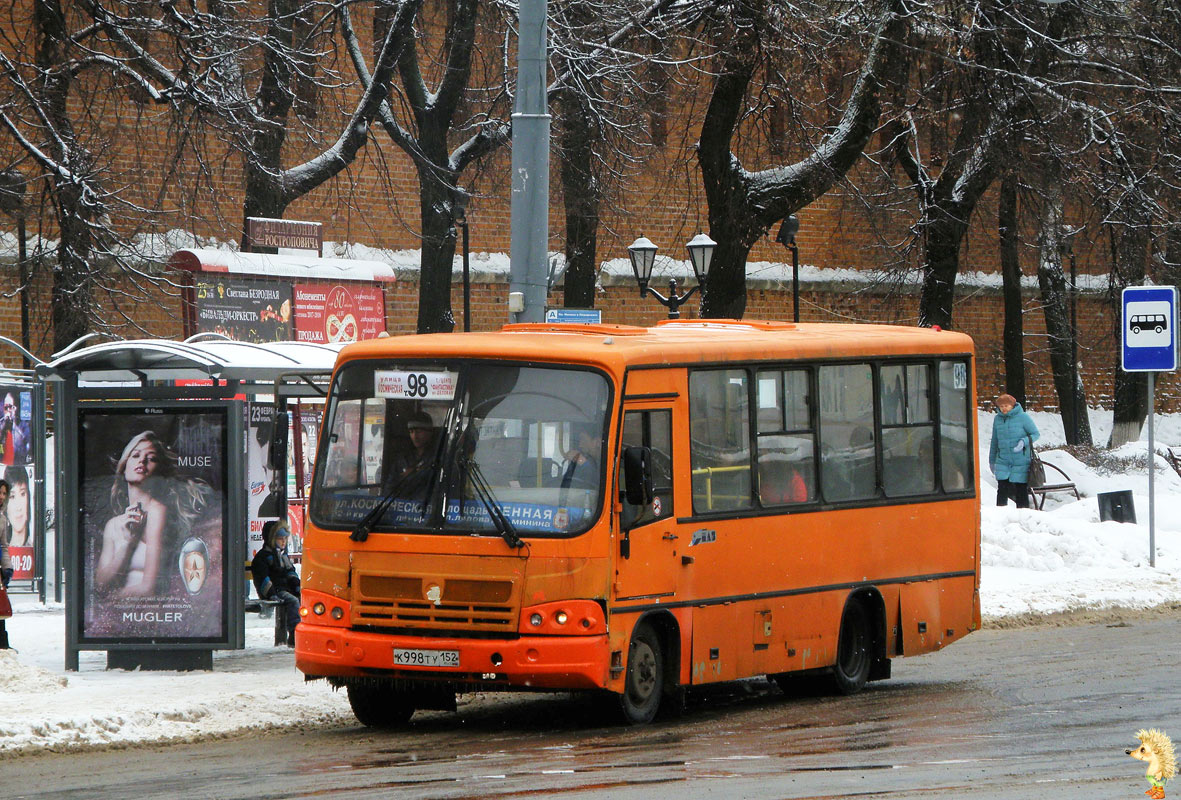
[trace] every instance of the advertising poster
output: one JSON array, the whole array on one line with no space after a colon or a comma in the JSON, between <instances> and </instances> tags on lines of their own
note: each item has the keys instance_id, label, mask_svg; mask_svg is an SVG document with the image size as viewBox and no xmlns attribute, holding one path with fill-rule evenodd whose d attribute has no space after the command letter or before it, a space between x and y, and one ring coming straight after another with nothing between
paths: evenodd
<instances>
[{"instance_id":1,"label":"advertising poster","mask_svg":"<svg viewBox=\"0 0 1181 800\"><path fill-rule=\"evenodd\" d=\"M296 416L289 412L289 438L287 479L288 497L289 501L307 497L313 477L314 463L319 436L323 405L311 405L301 402L298 429L296 425ZM297 452L294 444L296 435L300 437L300 450L301 460L297 463Z\"/></svg>"},{"instance_id":2,"label":"advertising poster","mask_svg":"<svg viewBox=\"0 0 1181 800\"><path fill-rule=\"evenodd\" d=\"M86 408L79 411L79 448L81 619L80 640L131 642L153 640L157 642L216 640L226 637L226 476L228 408L218 406L197 410L163 407Z\"/></svg>"},{"instance_id":3,"label":"advertising poster","mask_svg":"<svg viewBox=\"0 0 1181 800\"><path fill-rule=\"evenodd\" d=\"M280 494L282 476L269 466L269 449L274 430L275 410L272 404L252 403L248 406L247 475L247 533L246 561L250 562L262 546L262 528L266 521L279 518Z\"/></svg>"},{"instance_id":4,"label":"advertising poster","mask_svg":"<svg viewBox=\"0 0 1181 800\"><path fill-rule=\"evenodd\" d=\"M294 289L296 341L315 343L345 343L374 338L386 328L385 317L384 292L379 286L361 284L297 283Z\"/></svg>"},{"instance_id":5,"label":"advertising poster","mask_svg":"<svg viewBox=\"0 0 1181 800\"><path fill-rule=\"evenodd\" d=\"M32 390L26 385L0 386L3 398L3 414L0 418L0 463L6 466L15 465L27 465L32 458L33 451L32 440Z\"/></svg>"},{"instance_id":6,"label":"advertising poster","mask_svg":"<svg viewBox=\"0 0 1181 800\"><path fill-rule=\"evenodd\" d=\"M35 577L34 562L34 546L32 522L34 518L33 496L30 479L34 473L33 464L16 464L3 467L3 477L9 485L9 499L4 511L9 524L8 546L14 572L13 580L28 580Z\"/></svg>"},{"instance_id":7,"label":"advertising poster","mask_svg":"<svg viewBox=\"0 0 1181 800\"><path fill-rule=\"evenodd\" d=\"M288 284L274 281L249 281L199 276L195 279L196 321L197 332L216 332L234 340L256 343L286 341L292 339L292 290Z\"/></svg>"}]
</instances>

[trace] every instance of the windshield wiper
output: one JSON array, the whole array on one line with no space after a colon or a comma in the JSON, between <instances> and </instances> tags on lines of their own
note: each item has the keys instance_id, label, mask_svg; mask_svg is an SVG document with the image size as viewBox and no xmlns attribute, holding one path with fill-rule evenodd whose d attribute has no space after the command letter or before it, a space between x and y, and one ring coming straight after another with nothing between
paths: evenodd
<instances>
[{"instance_id":1,"label":"windshield wiper","mask_svg":"<svg viewBox=\"0 0 1181 800\"><path fill-rule=\"evenodd\" d=\"M399 477L366 516L359 521L350 534L350 539L357 542L363 542L367 540L369 534L397 497L401 490L409 483L411 478L421 479L423 470L414 470L404 474ZM429 509L429 502L434 492L438 479L439 469L432 465L429 480L423 494L423 502L424 520ZM439 455L442 448L442 437L438 437L435 448L435 457L431 464L437 464Z\"/></svg>"},{"instance_id":2,"label":"windshield wiper","mask_svg":"<svg viewBox=\"0 0 1181 800\"><path fill-rule=\"evenodd\" d=\"M350 534L350 540L358 542L365 542L373 527L382 517L412 476L417 477L419 473L411 472L403 475L395 481L388 491L381 497L376 505L359 521Z\"/></svg>"},{"instance_id":3,"label":"windshield wiper","mask_svg":"<svg viewBox=\"0 0 1181 800\"><path fill-rule=\"evenodd\" d=\"M487 511L495 529L510 547L517 549L523 548L525 544L504 512L502 507L488 483L479 465L464 453L460 466L468 475L472 486L477 496ZM460 504L462 514L462 498Z\"/></svg>"}]
</instances>

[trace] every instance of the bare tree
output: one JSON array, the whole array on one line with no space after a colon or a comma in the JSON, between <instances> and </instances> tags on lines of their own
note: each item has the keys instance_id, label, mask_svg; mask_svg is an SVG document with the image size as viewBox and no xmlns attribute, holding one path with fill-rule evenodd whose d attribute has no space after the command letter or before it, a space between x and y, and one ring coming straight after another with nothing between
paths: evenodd
<instances>
[{"instance_id":1,"label":"bare tree","mask_svg":"<svg viewBox=\"0 0 1181 800\"><path fill-rule=\"evenodd\" d=\"M712 38L719 50L715 82L702 125L697 151L707 201L711 235L718 243L702 308L703 316L740 318L746 309L745 264L750 248L778 222L823 195L852 167L878 125L882 84L905 61L901 47L909 22L899 0L885 0L869 5L866 19L845 4L811 3L790 10L758 2L737 2L724 5L715 19ZM810 147L806 156L795 163L748 171L735 151L735 140L746 115L748 93L757 75L768 73L776 47L794 39L782 25L785 19L796 19L803 28L821 30L824 20L834 19L854 29L868 28L866 54L839 121ZM823 44L828 52L853 45L849 27Z\"/></svg>"},{"instance_id":2,"label":"bare tree","mask_svg":"<svg viewBox=\"0 0 1181 800\"><path fill-rule=\"evenodd\" d=\"M392 141L412 159L419 180L422 251L417 329L422 332L450 331L455 324L449 298L456 239L453 206L457 195L467 193L460 180L473 165L511 141L510 113L513 89L505 30L511 27L516 6L472 0L454 0L418 19L412 31L404 31L396 97L382 106L378 120ZM560 70L548 89L549 98L562 97L561 131L571 159L602 157L593 146L597 133L607 130L618 111L612 104L613 94L597 90L625 65L640 61L626 49L629 41L651 31L647 26L676 4L671 0L655 0L643 5L604 2L590 5L600 39L588 42L578 21L593 16L586 11L551 16L550 43ZM586 171L568 175L575 185L590 185L590 192L573 200L586 206L574 210L576 240L585 244L597 227L597 203L602 194L601 175ZM354 27L346 16L343 30L357 74L366 87L374 81ZM678 19L690 9L661 23L664 30L673 30ZM573 86L573 92L590 88L572 101L562 93ZM589 263L585 251L579 255L579 264ZM580 76L594 79L579 83Z\"/></svg>"},{"instance_id":3,"label":"bare tree","mask_svg":"<svg viewBox=\"0 0 1181 800\"><path fill-rule=\"evenodd\" d=\"M132 139L158 137L142 109L155 106L174 119L174 160L162 166L178 182L184 172L170 166L208 144L206 137L220 134L232 150L242 154L246 173L245 215L281 216L287 205L332 178L352 162L367 140L369 125L382 102L399 54L400 32L412 22L420 0L394 3L388 35L379 48L375 80L347 114L342 115L336 133L308 135L303 144L328 141L295 166L282 168L290 113L301 81L317 81L314 65L323 39L317 33L340 10L336 5L272 0L256 15L251 6L212 0L203 3L154 5L130 0L83 0L66 8L57 0L37 0L33 5L33 59L0 54L0 73L5 79L6 99L0 102L0 121L21 157L38 165L53 203L58 237L52 281L55 347L63 346L91 327L105 325L95 292L116 297L130 285L168 284L167 277L148 272L135 248L134 233L169 215L160 207L166 190L152 203L141 203L144 180L122 180L112 167L129 144L107 140L120 129L110 121L117 114L148 126ZM323 84L344 90L349 86L334 77ZM196 172L208 178L214 167L203 162ZM143 172L161 164L137 158Z\"/></svg>"}]
</instances>

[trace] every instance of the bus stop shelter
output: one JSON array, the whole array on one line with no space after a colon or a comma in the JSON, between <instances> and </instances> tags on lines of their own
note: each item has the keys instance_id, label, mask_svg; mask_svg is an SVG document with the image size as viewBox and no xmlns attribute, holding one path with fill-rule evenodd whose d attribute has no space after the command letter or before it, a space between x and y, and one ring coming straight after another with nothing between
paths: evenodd
<instances>
[{"instance_id":1,"label":"bus stop shelter","mask_svg":"<svg viewBox=\"0 0 1181 800\"><path fill-rule=\"evenodd\" d=\"M61 553L66 605L66 669L76 671L81 650L106 650L109 668L211 669L213 650L243 648L247 511L250 495L269 488L249 485L246 462L253 447L275 472L286 473L286 455L270 447L270 440L286 443L283 436L255 434L252 419L270 417L273 427L285 433L288 400L324 397L340 345L287 342L254 344L203 333L184 341L156 340L117 341L66 350L36 369L38 378L53 394L55 471L55 553ZM286 482L278 480L279 507L286 510ZM42 415L34 433L44 443L47 427Z\"/></svg>"}]
</instances>

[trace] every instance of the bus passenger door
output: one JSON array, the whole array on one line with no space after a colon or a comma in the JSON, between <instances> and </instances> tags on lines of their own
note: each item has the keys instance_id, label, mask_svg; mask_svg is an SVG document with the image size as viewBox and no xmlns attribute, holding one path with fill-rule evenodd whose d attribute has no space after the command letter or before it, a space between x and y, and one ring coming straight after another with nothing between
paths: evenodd
<instances>
[{"instance_id":1,"label":"bus passenger door","mask_svg":"<svg viewBox=\"0 0 1181 800\"><path fill-rule=\"evenodd\" d=\"M618 476L619 500L622 507L618 520L619 550L616 554L616 572L615 591L616 599L669 597L675 594L680 566L679 554L682 544L677 538L672 499L673 474L671 422L673 413L668 407L625 410L620 453L627 447L648 447L651 453L653 497L652 503L642 506L628 504L622 490L622 476Z\"/></svg>"}]
</instances>

